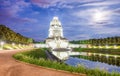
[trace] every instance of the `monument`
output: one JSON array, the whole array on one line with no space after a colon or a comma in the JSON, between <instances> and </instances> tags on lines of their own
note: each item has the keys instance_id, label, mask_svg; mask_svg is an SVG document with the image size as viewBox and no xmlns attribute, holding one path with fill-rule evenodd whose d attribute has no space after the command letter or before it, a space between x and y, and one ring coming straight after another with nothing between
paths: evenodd
<instances>
[{"instance_id":1,"label":"monument","mask_svg":"<svg viewBox=\"0 0 120 76\"><path fill-rule=\"evenodd\" d=\"M44 44L34 44L34 47L37 48L49 48L54 56L55 56L61 60L65 60L69 58L70 55L79 55L79 52L73 52L71 48L77 48L81 47L82 48L86 48L87 46L88 45L78 44L70 44L68 40L64 37L62 25L58 18L59 17L53 17L52 22L51 20L50 25L48 33L48 38L46 39L46 43Z\"/></svg>"},{"instance_id":2,"label":"monument","mask_svg":"<svg viewBox=\"0 0 120 76\"><path fill-rule=\"evenodd\" d=\"M69 43L69 42L65 37L64 39L63 33L63 29L61 23L58 18L59 17L53 17L52 21L50 23L49 32L47 40L46 38L46 43L51 50L52 54L59 58L59 59L64 60L68 58L69 56L69 54L70 50L68 49Z\"/></svg>"},{"instance_id":3,"label":"monument","mask_svg":"<svg viewBox=\"0 0 120 76\"><path fill-rule=\"evenodd\" d=\"M58 18L59 17L53 17L53 19L50 23L49 34L47 40L46 38L46 43L49 47L53 49L58 48L67 48L69 43L67 39L65 37L64 39L63 33L63 29L61 23Z\"/></svg>"}]
</instances>

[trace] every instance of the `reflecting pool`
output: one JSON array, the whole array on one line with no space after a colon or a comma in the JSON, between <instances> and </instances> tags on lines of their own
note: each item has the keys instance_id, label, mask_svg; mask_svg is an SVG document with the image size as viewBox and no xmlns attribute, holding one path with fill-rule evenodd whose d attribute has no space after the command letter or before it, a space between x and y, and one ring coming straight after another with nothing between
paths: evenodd
<instances>
[{"instance_id":1,"label":"reflecting pool","mask_svg":"<svg viewBox=\"0 0 120 76\"><path fill-rule=\"evenodd\" d=\"M98 62L87 60L75 57L70 57L69 59L65 61L66 64L77 67L78 65L82 65L86 67L87 68L93 69L94 68L98 68L102 70L105 70L109 72L115 71L120 72L120 67L114 65L110 65L105 63Z\"/></svg>"}]
</instances>

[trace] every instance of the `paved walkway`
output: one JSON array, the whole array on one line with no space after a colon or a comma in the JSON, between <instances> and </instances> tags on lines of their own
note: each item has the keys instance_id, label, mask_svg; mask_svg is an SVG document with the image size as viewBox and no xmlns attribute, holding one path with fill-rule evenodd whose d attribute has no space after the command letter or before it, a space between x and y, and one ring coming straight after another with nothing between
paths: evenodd
<instances>
[{"instance_id":1,"label":"paved walkway","mask_svg":"<svg viewBox=\"0 0 120 76\"><path fill-rule=\"evenodd\" d=\"M34 66L19 62L15 61L14 57L13 59L12 56L12 55L18 52L22 51L24 50L14 50L6 51L0 50L0 76L84 76L82 75L74 74L65 72L59 71L49 69L41 68L43 67L38 67Z\"/></svg>"}]
</instances>

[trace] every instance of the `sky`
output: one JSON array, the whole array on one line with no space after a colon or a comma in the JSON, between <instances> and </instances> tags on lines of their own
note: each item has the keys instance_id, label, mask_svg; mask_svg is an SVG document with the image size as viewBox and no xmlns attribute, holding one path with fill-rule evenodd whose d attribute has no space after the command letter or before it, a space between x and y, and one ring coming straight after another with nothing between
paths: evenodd
<instances>
[{"instance_id":1,"label":"sky","mask_svg":"<svg viewBox=\"0 0 120 76\"><path fill-rule=\"evenodd\" d=\"M82 40L94 38L100 38L116 36L120 36L120 0L0 0L0 24L3 24L15 31L23 35L24 36L32 38L37 41L41 41L46 39L48 36L48 31L50 24L50 22L54 16L60 17L59 18L60 22L61 21L64 33L64 37L70 40Z\"/></svg>"}]
</instances>

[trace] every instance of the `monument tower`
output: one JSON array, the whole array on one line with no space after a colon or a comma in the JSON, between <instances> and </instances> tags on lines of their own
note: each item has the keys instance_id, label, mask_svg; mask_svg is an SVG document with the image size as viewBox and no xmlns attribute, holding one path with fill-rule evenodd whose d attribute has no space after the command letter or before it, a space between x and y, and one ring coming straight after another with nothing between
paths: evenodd
<instances>
[{"instance_id":1,"label":"monument tower","mask_svg":"<svg viewBox=\"0 0 120 76\"><path fill-rule=\"evenodd\" d=\"M63 38L63 29L61 23L58 18L59 17L54 17L52 21L50 22L49 35L48 37L59 37Z\"/></svg>"},{"instance_id":2,"label":"monument tower","mask_svg":"<svg viewBox=\"0 0 120 76\"><path fill-rule=\"evenodd\" d=\"M63 29L61 23L58 18L59 17L53 17L52 21L50 23L49 32L47 40L46 38L46 43L49 47L53 49L56 48L67 48L68 46L68 41L65 37L64 39L63 33Z\"/></svg>"}]
</instances>

